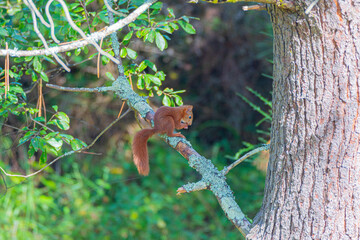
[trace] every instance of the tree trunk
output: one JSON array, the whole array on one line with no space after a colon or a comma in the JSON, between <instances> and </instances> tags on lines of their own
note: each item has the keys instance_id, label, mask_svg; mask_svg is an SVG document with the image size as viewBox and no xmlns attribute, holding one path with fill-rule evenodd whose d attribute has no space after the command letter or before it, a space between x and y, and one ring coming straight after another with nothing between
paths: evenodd
<instances>
[{"instance_id":1,"label":"tree trunk","mask_svg":"<svg viewBox=\"0 0 360 240\"><path fill-rule=\"evenodd\" d=\"M359 0L347 1L332 0L319 2L307 16L303 11L313 0L295 1L305 8L295 13L285 12L276 7L271 6L269 10L274 30L274 61L273 118L271 138L271 150L262 209L256 217L251 231L247 238L254 239L360 239L360 151L359 147L360 121L359 117L360 105L359 101L360 81L360 4Z\"/></svg>"}]
</instances>

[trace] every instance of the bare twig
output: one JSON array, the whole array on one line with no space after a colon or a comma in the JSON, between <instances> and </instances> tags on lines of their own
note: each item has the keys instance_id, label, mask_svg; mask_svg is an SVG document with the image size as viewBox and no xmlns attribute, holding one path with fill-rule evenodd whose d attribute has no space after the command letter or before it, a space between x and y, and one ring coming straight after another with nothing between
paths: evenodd
<instances>
[{"instance_id":1,"label":"bare twig","mask_svg":"<svg viewBox=\"0 0 360 240\"><path fill-rule=\"evenodd\" d=\"M177 195L181 195L183 193L188 193L196 191L204 190L209 188L209 184L201 180L195 183L189 183L177 189Z\"/></svg>"},{"instance_id":2,"label":"bare twig","mask_svg":"<svg viewBox=\"0 0 360 240\"><path fill-rule=\"evenodd\" d=\"M249 157L259 152L269 150L270 144L266 144L251 151L246 154L240 158L230 165L224 168L221 172L222 173L225 175L233 168L235 167Z\"/></svg>"},{"instance_id":3,"label":"bare twig","mask_svg":"<svg viewBox=\"0 0 360 240\"><path fill-rule=\"evenodd\" d=\"M116 119L103 130L88 146L82 148L77 150L73 150L66 153L56 158L37 171L27 175L14 174L10 174L5 171L1 166L0 169L6 176L12 177L15 177L28 178L38 174L39 173L53 164L60 159L67 156L71 155L75 153L79 153L84 151L92 147L103 134L109 129L117 122L121 119L128 113L129 113L131 109L129 108L121 117Z\"/></svg>"},{"instance_id":4,"label":"bare twig","mask_svg":"<svg viewBox=\"0 0 360 240\"><path fill-rule=\"evenodd\" d=\"M112 87L106 87L88 88L79 88L65 87L52 84L46 84L46 87L53 88L51 89L56 89L61 91L74 92L101 92L110 91L114 91Z\"/></svg>"},{"instance_id":5,"label":"bare twig","mask_svg":"<svg viewBox=\"0 0 360 240\"><path fill-rule=\"evenodd\" d=\"M99 79L100 75L100 54L98 54L97 63L97 76ZM103 39L103 37L100 42L100 49L102 47Z\"/></svg>"},{"instance_id":6,"label":"bare twig","mask_svg":"<svg viewBox=\"0 0 360 240\"><path fill-rule=\"evenodd\" d=\"M263 4L256 4L258 5L244 6L242 7L243 11L258 10L256 11L266 10L266 6Z\"/></svg>"},{"instance_id":7,"label":"bare twig","mask_svg":"<svg viewBox=\"0 0 360 240\"><path fill-rule=\"evenodd\" d=\"M88 40L88 42L94 46L97 50L98 52L112 60L114 62L118 64L119 62L119 61L108 53L102 50L96 42L90 37L86 36L86 35L73 21L71 17L68 9L64 1L62 0L55 0L57 1L62 5L65 15L66 18L68 22L74 30L78 32L83 38Z\"/></svg>"},{"instance_id":8,"label":"bare twig","mask_svg":"<svg viewBox=\"0 0 360 240\"><path fill-rule=\"evenodd\" d=\"M49 0L46 5L45 8L46 15L49 21L50 25L51 32L51 36L55 43L59 44L60 42L56 37L55 35L54 24L52 17L49 10L50 6L53 1L54 0Z\"/></svg>"},{"instance_id":9,"label":"bare twig","mask_svg":"<svg viewBox=\"0 0 360 240\"><path fill-rule=\"evenodd\" d=\"M47 27L50 28L50 24L45 21L45 20L39 11L36 7L32 0L24 0L24 3L28 6L31 11L33 11L40 20L42 24L43 24Z\"/></svg>"},{"instance_id":10,"label":"bare twig","mask_svg":"<svg viewBox=\"0 0 360 240\"><path fill-rule=\"evenodd\" d=\"M112 8L108 2L108 0L104 0L104 2L108 10L109 11L110 11L115 14L122 17L126 17L126 15L122 13L118 12L113 9Z\"/></svg>"},{"instance_id":11,"label":"bare twig","mask_svg":"<svg viewBox=\"0 0 360 240\"><path fill-rule=\"evenodd\" d=\"M5 58L5 70L4 68L5 74L5 98L7 97L7 93L10 89L9 76L9 54L7 54ZM8 49L8 44L6 41L6 49Z\"/></svg>"},{"instance_id":12,"label":"bare twig","mask_svg":"<svg viewBox=\"0 0 360 240\"><path fill-rule=\"evenodd\" d=\"M123 101L121 108L117 117L119 118L123 110L125 103L125 101Z\"/></svg>"},{"instance_id":13,"label":"bare twig","mask_svg":"<svg viewBox=\"0 0 360 240\"><path fill-rule=\"evenodd\" d=\"M50 50L47 43L45 39L41 33L38 28L37 23L35 12L35 10L29 4L29 8L30 8L33 20L34 30L35 32L41 40L45 48L45 49ZM66 71L70 72L70 70L65 64L55 53L51 52L51 54L56 60ZM29 1L31 0L27 0Z\"/></svg>"}]
</instances>

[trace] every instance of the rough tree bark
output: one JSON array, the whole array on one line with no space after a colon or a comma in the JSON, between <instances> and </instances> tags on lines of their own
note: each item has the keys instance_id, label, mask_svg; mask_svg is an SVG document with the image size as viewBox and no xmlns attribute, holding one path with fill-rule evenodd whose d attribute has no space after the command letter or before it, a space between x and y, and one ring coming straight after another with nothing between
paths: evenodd
<instances>
[{"instance_id":1,"label":"rough tree bark","mask_svg":"<svg viewBox=\"0 0 360 240\"><path fill-rule=\"evenodd\" d=\"M274 41L273 120L271 138L271 150L262 209L254 220L253 226L248 239L360 239L360 151L359 147L360 121L359 117L360 105L359 101L360 81L360 4L359 0L349 1L341 1L337 0L321 1L313 8L309 15L304 14L304 10L312 1L296 1L302 10L291 12L283 11L274 6L269 6L269 12L273 23Z\"/></svg>"}]
</instances>

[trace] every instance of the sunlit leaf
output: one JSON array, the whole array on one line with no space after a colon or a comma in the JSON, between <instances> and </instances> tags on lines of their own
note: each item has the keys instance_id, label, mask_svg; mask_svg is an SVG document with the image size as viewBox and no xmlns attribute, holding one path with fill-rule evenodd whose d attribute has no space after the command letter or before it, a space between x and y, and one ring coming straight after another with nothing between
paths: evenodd
<instances>
[{"instance_id":1,"label":"sunlit leaf","mask_svg":"<svg viewBox=\"0 0 360 240\"><path fill-rule=\"evenodd\" d=\"M190 34L195 34L196 32L195 28L189 23L182 20L179 20L178 22L180 26L184 29L184 31Z\"/></svg>"},{"instance_id":2,"label":"sunlit leaf","mask_svg":"<svg viewBox=\"0 0 360 240\"><path fill-rule=\"evenodd\" d=\"M137 52L129 48L127 48L127 52L128 56L132 59L136 59L138 55L137 56Z\"/></svg>"},{"instance_id":3,"label":"sunlit leaf","mask_svg":"<svg viewBox=\"0 0 360 240\"><path fill-rule=\"evenodd\" d=\"M163 105L167 106L171 106L171 102L170 98L166 95L165 94L162 101Z\"/></svg>"},{"instance_id":4,"label":"sunlit leaf","mask_svg":"<svg viewBox=\"0 0 360 240\"><path fill-rule=\"evenodd\" d=\"M167 48L167 42L166 40L161 33L157 32L156 33L156 44L158 48L162 51Z\"/></svg>"}]
</instances>

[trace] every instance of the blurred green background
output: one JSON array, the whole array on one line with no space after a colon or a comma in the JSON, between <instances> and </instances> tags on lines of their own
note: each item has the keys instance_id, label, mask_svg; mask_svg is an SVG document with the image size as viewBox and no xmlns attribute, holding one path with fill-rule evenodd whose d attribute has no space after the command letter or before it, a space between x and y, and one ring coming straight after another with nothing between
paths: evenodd
<instances>
[{"instance_id":1,"label":"blurred green background","mask_svg":"<svg viewBox=\"0 0 360 240\"><path fill-rule=\"evenodd\" d=\"M0 239L241 239L240 233L225 216L210 190L176 196L176 189L187 183L199 180L199 176L177 152L155 137L148 142L151 173L146 177L139 176L132 162L130 145L134 134L139 129L132 112L103 136L91 150L91 154L78 154L62 159L44 173L28 179L2 177L0 187ZM240 4L226 4L218 5L202 4L194 5L178 1L164 4L171 6L176 14L200 17L199 21L192 22L197 31L197 35L187 35L183 32L176 32L169 43L169 47L164 53L134 44L132 48L154 61L167 75L166 87L187 90L183 97L184 103L194 105L194 125L188 130L182 131L198 152L211 160L220 169L232 162L228 156L233 156L242 149L247 149L269 139L268 133L270 125L266 122L257 127L256 123L264 118L237 95L241 94L260 108L266 109L262 101L248 91L246 87L254 89L267 99L271 99L272 50L272 29L266 12L243 12ZM89 143L117 116L122 103L111 95L75 93L65 93L50 89L43 89L47 107L55 104L71 118L70 133ZM267 156L263 154L243 163L228 174L227 179L241 208L250 218L254 217L262 202ZM19 132L2 124L0 139L0 166L16 172L26 172L36 163L27 161L25 146L18 146ZM96 60L73 67L71 74L54 72L50 78L53 83L61 85L95 87L106 82L105 78L96 79ZM10 115L7 124L16 125L20 120ZM151 98L152 106L161 106L161 99ZM36 93L27 97L36 104ZM111 66L107 65L101 71L111 71Z\"/></svg>"}]
</instances>

